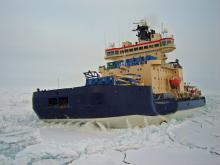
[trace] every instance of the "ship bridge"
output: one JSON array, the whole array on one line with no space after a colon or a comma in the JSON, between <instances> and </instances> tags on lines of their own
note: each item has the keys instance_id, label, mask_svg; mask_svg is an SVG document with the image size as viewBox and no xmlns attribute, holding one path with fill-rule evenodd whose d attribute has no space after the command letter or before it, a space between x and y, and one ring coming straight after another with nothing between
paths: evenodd
<instances>
[{"instance_id":1,"label":"ship bridge","mask_svg":"<svg viewBox=\"0 0 220 165\"><path fill-rule=\"evenodd\" d=\"M109 48L105 50L105 59L108 60L119 60L128 57L128 58L132 56L133 57L142 55L146 53L149 54L156 54L156 52L167 53L171 52L171 51L175 50L174 40L173 36L169 36L171 37L161 38L158 37L157 39L151 41L141 42L133 44L130 42L129 41L125 42L122 43L122 47L119 47Z\"/></svg>"},{"instance_id":2,"label":"ship bridge","mask_svg":"<svg viewBox=\"0 0 220 165\"><path fill-rule=\"evenodd\" d=\"M162 60L166 60L167 58L165 54L166 53L168 53L172 51L176 48L174 44L174 38L172 35L168 35L164 36L164 34L168 32L162 31L162 34L158 33L156 33L154 29L150 29L145 20L141 20L141 22L135 23L137 26L133 31L137 31L138 42L132 43L128 41L124 42L123 42L121 47L114 47L114 43L111 48L107 48L105 51L105 59L108 60L120 60L129 58L133 57L137 57L145 55L145 54L152 55Z\"/></svg>"}]
</instances>

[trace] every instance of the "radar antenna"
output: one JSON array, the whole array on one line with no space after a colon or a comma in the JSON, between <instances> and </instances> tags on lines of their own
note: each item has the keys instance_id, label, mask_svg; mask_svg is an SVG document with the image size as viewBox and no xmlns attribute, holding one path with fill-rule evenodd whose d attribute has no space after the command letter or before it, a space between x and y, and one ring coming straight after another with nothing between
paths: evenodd
<instances>
[{"instance_id":1,"label":"radar antenna","mask_svg":"<svg viewBox=\"0 0 220 165\"><path fill-rule=\"evenodd\" d=\"M141 22L139 22L132 23L137 25L136 29L131 30L133 31L137 31L139 33L136 35L138 38L139 42L142 41L150 41L151 39L151 34L155 34L155 30L151 29L149 29L150 27L147 23L147 21L143 19L141 20L139 21Z\"/></svg>"}]
</instances>

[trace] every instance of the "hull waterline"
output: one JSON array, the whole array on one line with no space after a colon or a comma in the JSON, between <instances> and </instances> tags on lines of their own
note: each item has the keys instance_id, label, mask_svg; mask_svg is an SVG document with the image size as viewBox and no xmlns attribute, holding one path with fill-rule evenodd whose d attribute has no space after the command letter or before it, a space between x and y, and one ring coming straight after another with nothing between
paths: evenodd
<instances>
[{"instance_id":1,"label":"hull waterline","mask_svg":"<svg viewBox=\"0 0 220 165\"><path fill-rule=\"evenodd\" d=\"M106 86L98 85L96 86L88 86L73 88L44 91L38 91L33 94L33 108L39 118L45 121L61 121L84 122L95 122L104 124L107 127L120 128L132 126L144 126L150 124L158 124L164 121L167 121L174 117L181 116L186 116L192 112L190 109L199 107L205 105L205 98L200 98L192 100L176 100L172 99L160 100L155 100L153 96L151 86Z\"/></svg>"}]
</instances>

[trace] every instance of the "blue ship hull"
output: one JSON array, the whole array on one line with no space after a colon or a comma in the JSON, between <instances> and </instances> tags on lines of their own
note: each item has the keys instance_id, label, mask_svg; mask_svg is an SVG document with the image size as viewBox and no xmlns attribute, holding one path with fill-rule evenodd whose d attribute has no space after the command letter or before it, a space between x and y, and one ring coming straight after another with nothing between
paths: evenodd
<instances>
[{"instance_id":1,"label":"blue ship hull","mask_svg":"<svg viewBox=\"0 0 220 165\"><path fill-rule=\"evenodd\" d=\"M33 97L33 108L36 113L40 119L83 119L106 118L136 115L148 116L152 116L165 115L172 114L178 111L186 111L189 109L199 107L205 105L206 101L204 97L202 97L195 99L176 100L171 98L155 99L152 90L151 86L131 86L97 85L95 86L87 86L72 88L60 89L44 91L40 91L34 92Z\"/></svg>"}]
</instances>

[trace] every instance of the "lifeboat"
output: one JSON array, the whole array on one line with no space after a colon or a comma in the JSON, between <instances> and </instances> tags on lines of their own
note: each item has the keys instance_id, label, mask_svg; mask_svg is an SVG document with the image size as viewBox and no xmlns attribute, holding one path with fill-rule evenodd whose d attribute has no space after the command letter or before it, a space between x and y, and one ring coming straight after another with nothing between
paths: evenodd
<instances>
[{"instance_id":1,"label":"lifeboat","mask_svg":"<svg viewBox=\"0 0 220 165\"><path fill-rule=\"evenodd\" d=\"M176 76L174 77L172 77L169 81L171 88L175 89L174 88L176 89L180 84L181 82L181 78Z\"/></svg>"}]
</instances>

